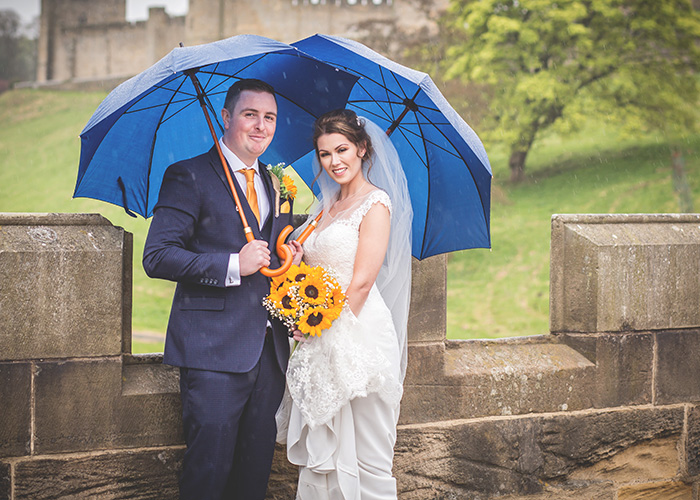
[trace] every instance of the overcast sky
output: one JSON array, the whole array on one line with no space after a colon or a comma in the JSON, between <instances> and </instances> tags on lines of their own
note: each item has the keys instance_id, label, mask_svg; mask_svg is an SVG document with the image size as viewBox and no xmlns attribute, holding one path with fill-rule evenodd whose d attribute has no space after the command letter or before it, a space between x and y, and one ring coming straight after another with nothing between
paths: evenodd
<instances>
[{"instance_id":1,"label":"overcast sky","mask_svg":"<svg viewBox=\"0 0 700 500\"><path fill-rule=\"evenodd\" d=\"M167 12L171 15L184 15L187 11L189 0L126 0L127 11L126 16L128 21L146 20L149 6L160 6L165 7ZM0 10L11 9L16 11L20 16L25 24L30 21L35 17L39 15L40 5L40 0L0 0Z\"/></svg>"}]
</instances>

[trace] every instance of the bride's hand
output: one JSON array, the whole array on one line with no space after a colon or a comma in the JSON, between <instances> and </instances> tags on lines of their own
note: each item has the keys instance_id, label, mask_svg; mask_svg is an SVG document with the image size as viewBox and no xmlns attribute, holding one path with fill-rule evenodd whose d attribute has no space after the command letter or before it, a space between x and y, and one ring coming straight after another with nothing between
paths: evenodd
<instances>
[{"instance_id":1,"label":"bride's hand","mask_svg":"<svg viewBox=\"0 0 700 500\"><path fill-rule=\"evenodd\" d=\"M300 330L296 329L293 333L293 339L298 342L302 342L302 343L306 341L306 337L304 335Z\"/></svg>"},{"instance_id":2,"label":"bride's hand","mask_svg":"<svg viewBox=\"0 0 700 500\"><path fill-rule=\"evenodd\" d=\"M292 252L293 259L292 263L298 266L302 260L303 254L303 249L301 244L295 240L289 240L288 244Z\"/></svg>"}]
</instances>

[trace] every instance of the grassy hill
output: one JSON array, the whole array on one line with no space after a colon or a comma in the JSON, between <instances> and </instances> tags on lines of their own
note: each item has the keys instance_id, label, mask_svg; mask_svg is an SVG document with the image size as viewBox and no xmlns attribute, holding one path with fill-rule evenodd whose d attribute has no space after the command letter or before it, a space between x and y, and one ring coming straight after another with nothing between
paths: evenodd
<instances>
[{"instance_id":1,"label":"grassy hill","mask_svg":"<svg viewBox=\"0 0 700 500\"><path fill-rule=\"evenodd\" d=\"M554 134L536 143L528 163L529 179L520 186L509 185L505 151L486 145L494 172L491 231L493 249L457 252L449 255L448 278L448 337L453 338L481 338L540 334L548 332L548 319L550 218L553 213L661 213L678 211L678 203L672 187L669 147L665 140L656 136L626 137L600 123L591 122L588 128L574 137L562 138ZM134 234L134 289L133 330L145 332L164 332L173 290L172 283L147 278L140 263L148 222L127 216L121 208L93 200L71 198L76 178L80 144L78 134L106 94L21 90L0 94L0 212L97 212ZM700 135L682 143L696 210L700 209ZM161 344L136 344L135 351L141 352L161 349ZM311 199L307 191L295 206L305 208Z\"/></svg>"}]
</instances>

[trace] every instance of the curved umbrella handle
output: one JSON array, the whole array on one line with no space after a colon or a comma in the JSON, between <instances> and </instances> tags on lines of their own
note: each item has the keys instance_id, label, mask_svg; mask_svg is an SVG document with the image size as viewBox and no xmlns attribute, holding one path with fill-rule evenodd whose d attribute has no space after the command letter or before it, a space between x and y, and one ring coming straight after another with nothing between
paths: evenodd
<instances>
[{"instance_id":1,"label":"curved umbrella handle","mask_svg":"<svg viewBox=\"0 0 700 500\"><path fill-rule=\"evenodd\" d=\"M276 250L277 254L283 262L279 268L274 270L267 267L260 268L260 273L268 277L276 277L285 273L292 265L293 257L290 247L284 243L293 230L292 226L288 225L281 231L276 244Z\"/></svg>"},{"instance_id":2,"label":"curved umbrella handle","mask_svg":"<svg viewBox=\"0 0 700 500\"><path fill-rule=\"evenodd\" d=\"M292 233L293 229L291 225L287 225L279 234L276 244L276 251L279 257L283 260L283 264L277 269L273 270L266 267L260 269L260 272L267 277L276 277L282 275L291 267L293 258L289 246L284 243L288 236ZM304 230L296 240L302 245L317 226L324 212L321 212ZM252 239L252 232L245 235L250 234Z\"/></svg>"}]
</instances>

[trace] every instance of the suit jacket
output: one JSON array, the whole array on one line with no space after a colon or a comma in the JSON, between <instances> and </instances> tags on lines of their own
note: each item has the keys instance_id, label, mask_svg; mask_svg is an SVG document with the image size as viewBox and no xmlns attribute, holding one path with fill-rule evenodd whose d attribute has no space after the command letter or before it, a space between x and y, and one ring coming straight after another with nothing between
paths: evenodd
<instances>
[{"instance_id":1,"label":"suit jacket","mask_svg":"<svg viewBox=\"0 0 700 500\"><path fill-rule=\"evenodd\" d=\"M262 352L268 316L261 299L269 293L269 279L258 272L241 278L240 286L224 287L230 253L239 253L247 241L216 148L204 154L172 165L166 171L144 249L143 264L148 276L177 281L166 337L164 363L181 367L239 373L250 371L256 364ZM274 249L279 232L287 225L291 224L292 212L275 217L275 198L272 183L264 165L260 164L260 171L270 202L271 212L260 231L244 194L234 179L234 184L248 221L252 221L254 238L270 241L271 269L281 265ZM275 349L281 370L286 371L289 348L286 328L278 321L272 320Z\"/></svg>"}]
</instances>

